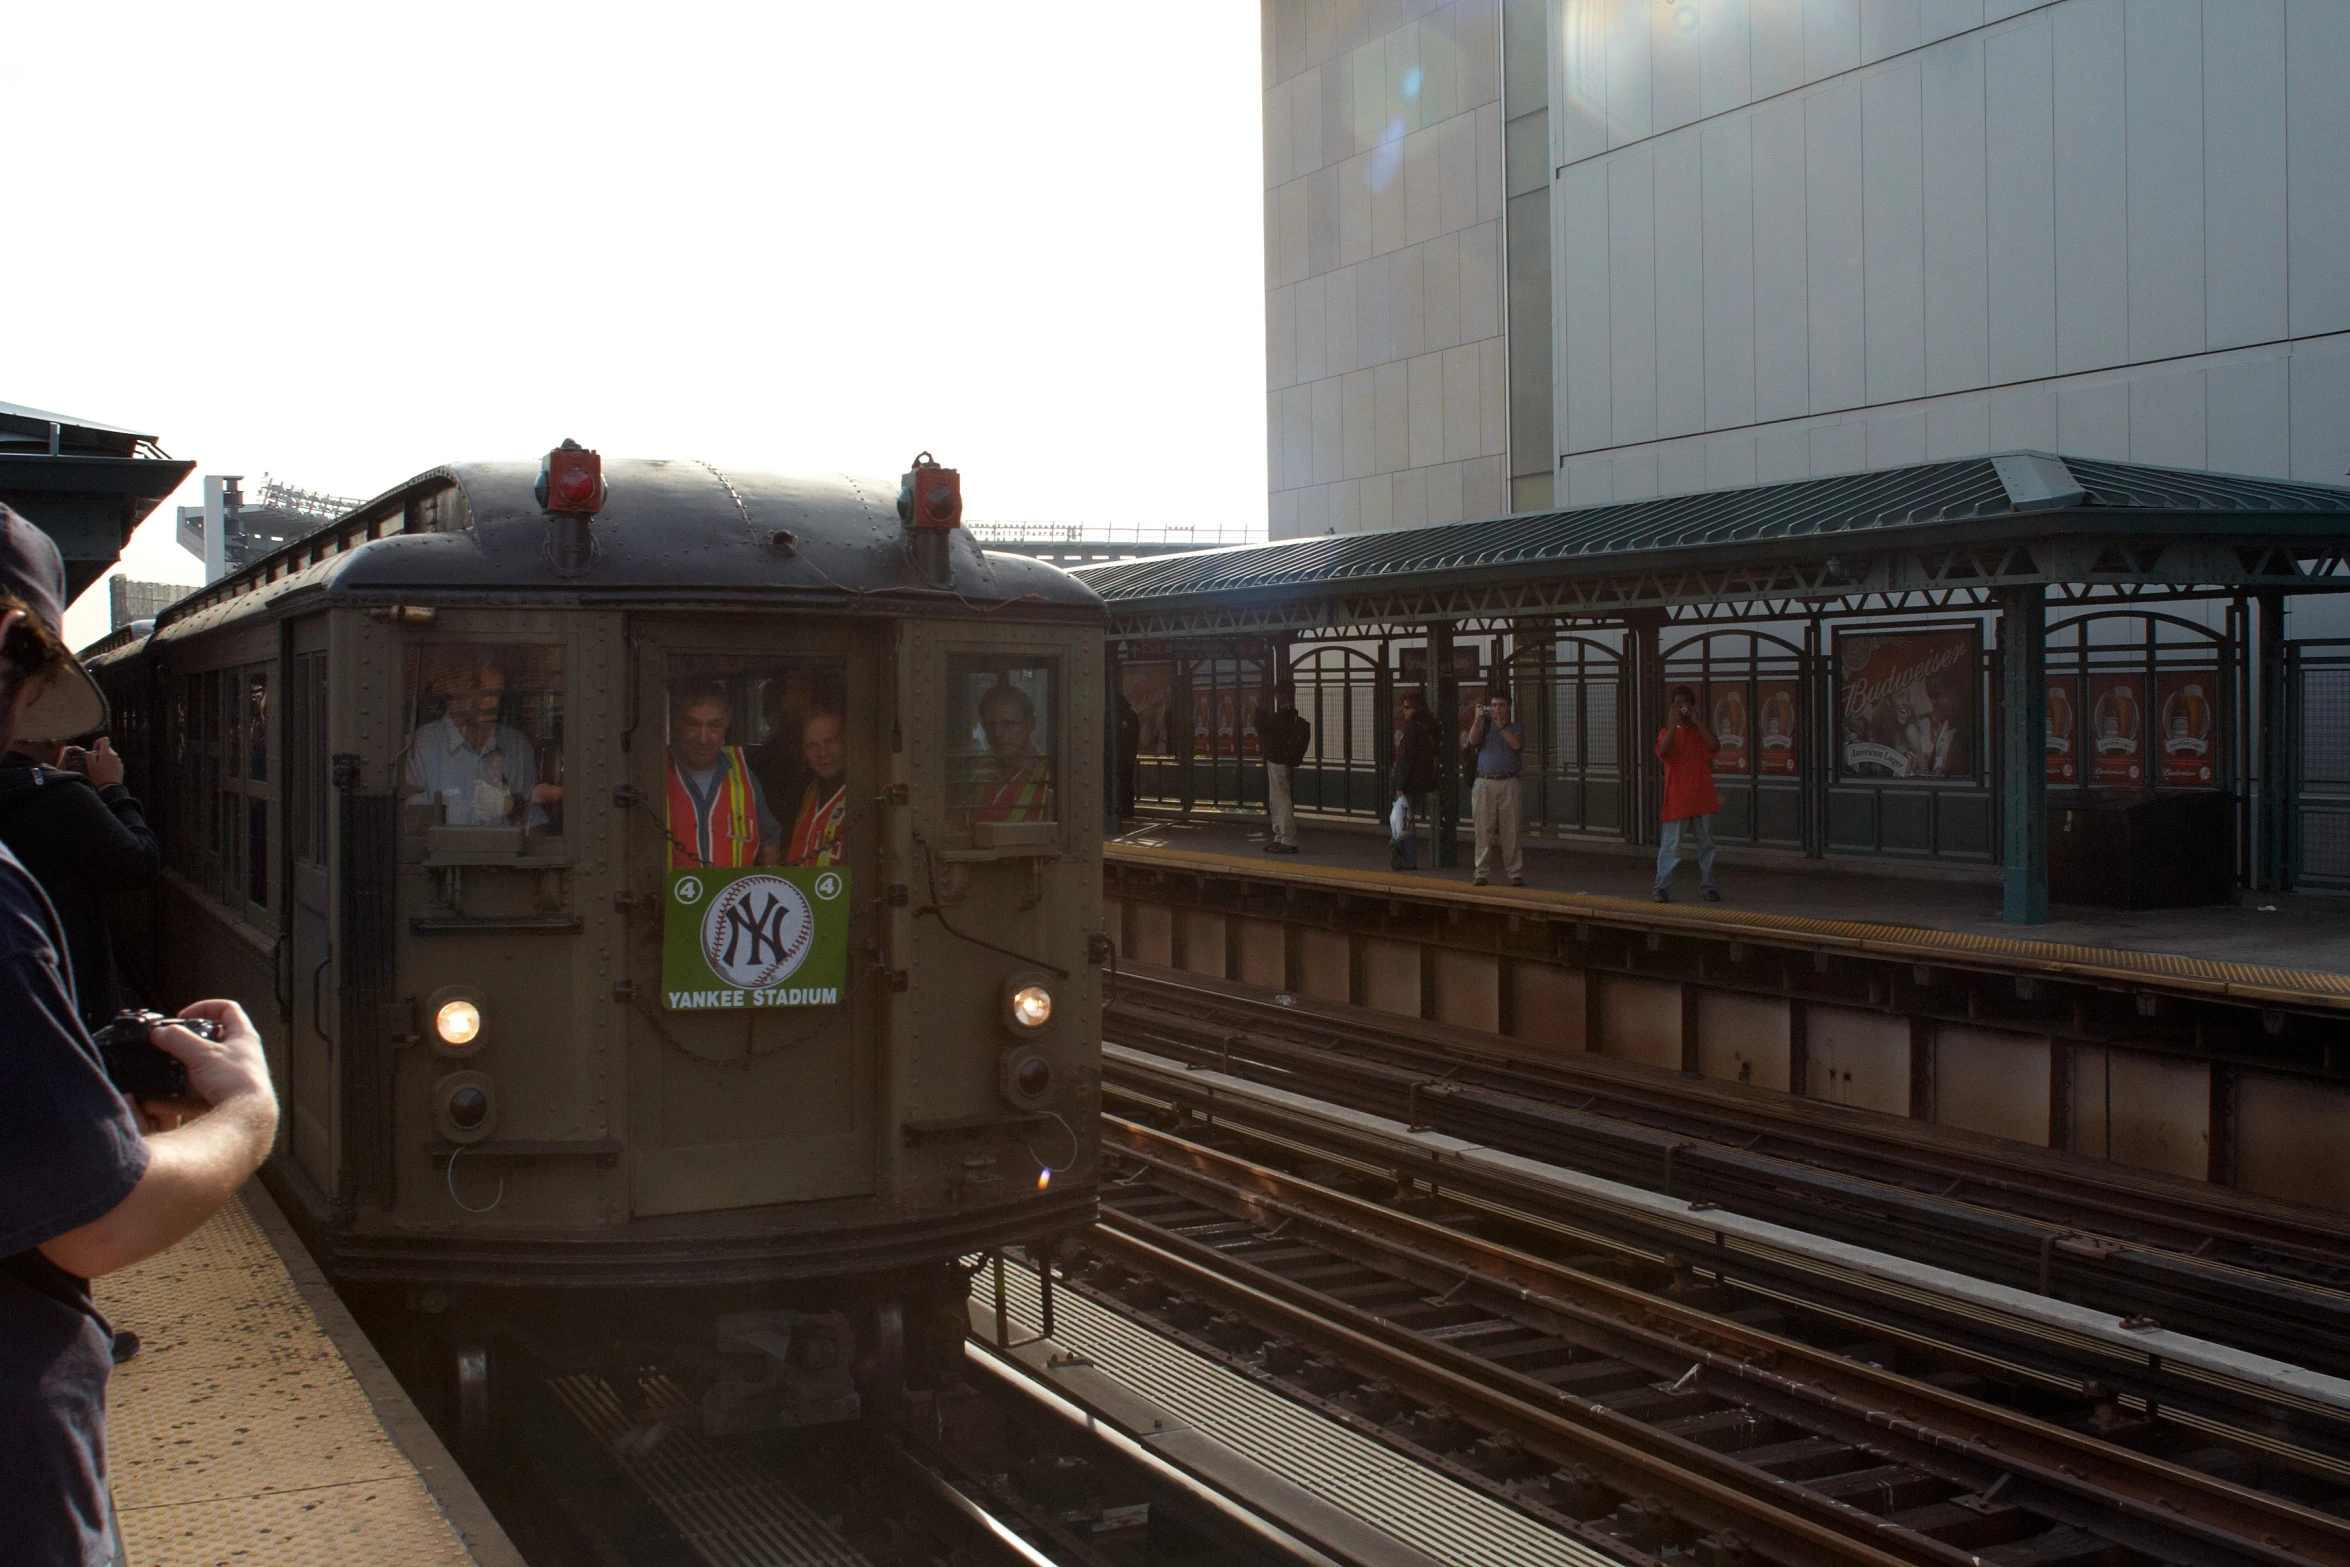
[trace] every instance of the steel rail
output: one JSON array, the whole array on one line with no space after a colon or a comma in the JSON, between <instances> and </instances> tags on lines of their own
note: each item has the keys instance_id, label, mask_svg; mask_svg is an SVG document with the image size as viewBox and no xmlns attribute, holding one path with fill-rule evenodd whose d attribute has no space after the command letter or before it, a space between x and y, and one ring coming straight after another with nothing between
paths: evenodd
<instances>
[{"instance_id":1,"label":"steel rail","mask_svg":"<svg viewBox=\"0 0 2350 1567\"><path fill-rule=\"evenodd\" d=\"M1396 1179L1417 1178L1505 1221L1675 1268L1697 1266L1740 1288L2077 1397L2093 1382L2110 1387L2121 1402L2340 1485L2350 1486L2350 1410L2333 1379L2159 1330L2126 1328L2096 1313L1931 1267L1828 1242L1778 1226L1516 1158L1236 1079L1141 1065L1116 1048L1105 1056L1109 1090L1155 1109L1181 1102L1250 1137Z\"/></svg>"},{"instance_id":2,"label":"steel rail","mask_svg":"<svg viewBox=\"0 0 2350 1567\"><path fill-rule=\"evenodd\" d=\"M1688 1356L1701 1381L1772 1395L1984 1469L1987 1483L2003 1472L2019 1479L2017 1501L2072 1496L2126 1524L2121 1542L2143 1547L2185 1537L2249 1563L2350 1562L2350 1522L1932 1385L1549 1262L1127 1120L1104 1116L1105 1136L1173 1188L1211 1199L1211 1205L1272 1224L1286 1220L1381 1269L1402 1271L1439 1290L1473 1280L1500 1290L1523 1310L1563 1325ZM1523 1382L1488 1362L1473 1361L1488 1383ZM1122 1222L1110 1208L1104 1222Z\"/></svg>"},{"instance_id":3,"label":"steel rail","mask_svg":"<svg viewBox=\"0 0 2350 1567\"><path fill-rule=\"evenodd\" d=\"M1088 1238L1095 1249L1260 1320L1276 1323L1283 1334L1354 1364L1370 1364L1397 1387L1416 1398L1474 1412L1480 1422L1508 1432L1529 1452L1557 1465L1581 1464L1629 1495L1654 1495L1706 1529L1735 1531L1767 1559L1794 1567L1917 1567L1974 1567L1978 1558L1772 1477L1739 1471L1712 1451L1593 1407L1588 1425L1553 1406L1496 1390L1454 1362L1465 1357L1424 1339L1401 1339L1376 1317L1312 1296L1274 1275L1198 1254L1201 1248L1166 1235L1141 1235L1116 1227L1106 1218Z\"/></svg>"},{"instance_id":4,"label":"steel rail","mask_svg":"<svg viewBox=\"0 0 2350 1567\"><path fill-rule=\"evenodd\" d=\"M1321 1097L1532 1152L1598 1173L1831 1233L1870 1225L1916 1246L1928 1235L1937 1260L1960 1256L1972 1270L2048 1294L2061 1290L2134 1316L2161 1313L2206 1335L2300 1353L2338 1343L2340 1368L2350 1372L2350 1292L2205 1255L2245 1217L2243 1196L2215 1188L2192 1237L2167 1213L2168 1245L2137 1238L2148 1226L2117 1206L2110 1172L2055 1169L2043 1150L1967 1149L1964 1169L1943 1160L1945 1137L1926 1155L1911 1142L1935 1130L1903 1122L1903 1135L1878 1132L1847 1110L1825 1131L1808 1124L1819 1108L1797 1099L1781 1105L1617 1063L1526 1061L1495 1054L1493 1036L1307 1005L1291 1006L1151 978L1162 1006L1124 995L1110 1013L1106 1035L1287 1086L1310 1086ZM2350 1267L2350 1221L2254 1201L2278 1224L2300 1224L2293 1260L2339 1274ZM2121 1236L2093 1234L2084 1223L2111 1219ZM1976 1167L1988 1162L2008 1168L1995 1182ZM1862 1171L1837 1168L1834 1161L1866 1162ZM2343 1237L2329 1255L2324 1248L2336 1227Z\"/></svg>"}]
</instances>

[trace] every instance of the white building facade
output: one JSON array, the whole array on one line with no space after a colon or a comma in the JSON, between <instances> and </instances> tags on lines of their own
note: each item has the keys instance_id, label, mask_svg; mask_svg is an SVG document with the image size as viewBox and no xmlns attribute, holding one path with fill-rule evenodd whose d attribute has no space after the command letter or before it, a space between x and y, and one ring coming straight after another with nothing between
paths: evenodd
<instances>
[{"instance_id":1,"label":"white building facade","mask_svg":"<svg viewBox=\"0 0 2350 1567\"><path fill-rule=\"evenodd\" d=\"M1274 538L1374 529L1710 490L2022 449L2336 483L2350 467L2350 3L2337 0L1660 0L1269 0L1265 7L1269 435Z\"/></svg>"}]
</instances>

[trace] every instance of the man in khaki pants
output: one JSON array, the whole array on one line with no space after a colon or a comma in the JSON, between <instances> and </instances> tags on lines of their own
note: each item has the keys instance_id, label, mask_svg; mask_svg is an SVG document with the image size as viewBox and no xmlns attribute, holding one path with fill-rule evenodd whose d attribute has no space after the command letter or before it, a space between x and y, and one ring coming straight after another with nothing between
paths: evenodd
<instances>
[{"instance_id":1,"label":"man in khaki pants","mask_svg":"<svg viewBox=\"0 0 2350 1567\"><path fill-rule=\"evenodd\" d=\"M1521 817L1520 771L1525 732L1512 720L1509 696L1497 693L1480 710L1466 743L1476 756L1476 777L1471 795L1476 858L1473 885L1486 885L1493 874L1505 868L1511 885L1524 886L1522 849L1520 843Z\"/></svg>"}]
</instances>

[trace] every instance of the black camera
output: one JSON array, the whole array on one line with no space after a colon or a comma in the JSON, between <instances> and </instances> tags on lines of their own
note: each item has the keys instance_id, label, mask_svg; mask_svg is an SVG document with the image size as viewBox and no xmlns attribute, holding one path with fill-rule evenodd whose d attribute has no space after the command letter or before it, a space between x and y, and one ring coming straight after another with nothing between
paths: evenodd
<instances>
[{"instance_id":1,"label":"black camera","mask_svg":"<svg viewBox=\"0 0 2350 1567\"><path fill-rule=\"evenodd\" d=\"M94 1034L107 1075L120 1092L132 1100L169 1100L189 1097L190 1087L184 1064L155 1045L148 1036L156 1026L176 1025L209 1040L219 1038L218 1025L209 1019L177 1019L152 1011L125 1011Z\"/></svg>"}]
</instances>

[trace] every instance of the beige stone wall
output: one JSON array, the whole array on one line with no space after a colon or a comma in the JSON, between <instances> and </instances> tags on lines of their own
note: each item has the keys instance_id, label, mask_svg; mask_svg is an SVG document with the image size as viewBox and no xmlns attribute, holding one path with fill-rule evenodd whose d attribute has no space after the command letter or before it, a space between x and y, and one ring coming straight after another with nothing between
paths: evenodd
<instances>
[{"instance_id":1,"label":"beige stone wall","mask_svg":"<svg viewBox=\"0 0 2350 1567\"><path fill-rule=\"evenodd\" d=\"M1507 364L1503 301L1503 188L1499 0L1263 0L1270 530L1274 539L1473 519L1507 511Z\"/></svg>"}]
</instances>

